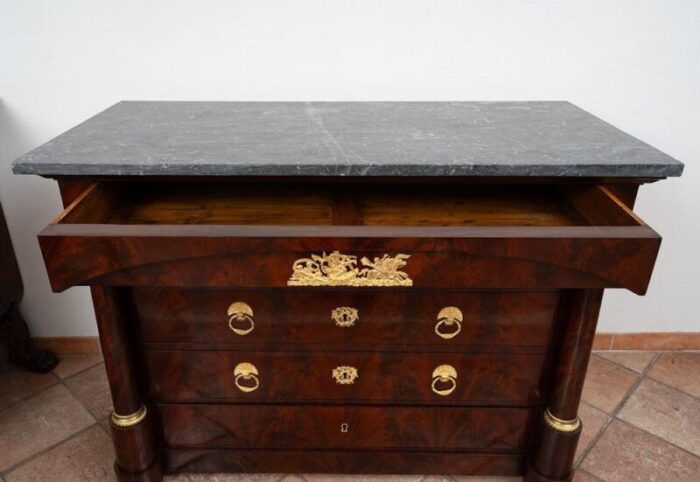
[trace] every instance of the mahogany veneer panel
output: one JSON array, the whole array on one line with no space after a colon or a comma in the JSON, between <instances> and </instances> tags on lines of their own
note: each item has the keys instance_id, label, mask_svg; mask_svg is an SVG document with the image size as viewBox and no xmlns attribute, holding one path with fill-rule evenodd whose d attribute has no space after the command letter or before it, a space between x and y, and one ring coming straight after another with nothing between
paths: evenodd
<instances>
[{"instance_id":1,"label":"mahogany veneer panel","mask_svg":"<svg viewBox=\"0 0 700 482\"><path fill-rule=\"evenodd\" d=\"M450 475L518 475L524 472L524 456L509 454L489 454L455 451L405 451L319 450L315 451L277 450L265 450L179 449L167 448L164 454L166 469L170 472L176 473L201 472L205 473L236 472L272 473L276 472L291 473L307 472L316 473L389 474L403 473L408 474L424 474L438 471Z\"/></svg>"},{"instance_id":2,"label":"mahogany veneer panel","mask_svg":"<svg viewBox=\"0 0 700 482\"><path fill-rule=\"evenodd\" d=\"M61 187L71 204L39 237L53 289L60 290L78 284L91 284L115 406L121 413L138 416L142 402L148 406L146 418L131 428L113 426L120 481L157 482L165 472L267 471L381 473L524 474L530 482L561 482L569 479L580 429L575 417L604 287L624 287L641 294L647 289L661 238L630 210L630 192L593 184L490 183L483 179L477 183L391 182L250 182L97 182L78 194L82 184ZM361 259L406 254L405 274L413 286L391 287L287 286L296 260L335 251ZM461 332L450 340L434 333L439 311L447 306L459 308L463 316ZM230 330L227 310L234 301L248 303L256 326L246 335ZM452 386L446 379L433 386L433 370L447 364L456 372L456 388L444 397L434 391ZM337 326L330 313L339 306L358 309L359 318L352 327ZM353 367L359 376L351 383L339 384L332 374L337 367ZM253 364L257 379L237 380L234 370L240 363ZM545 408L564 422L545 422Z\"/></svg>"},{"instance_id":3,"label":"mahogany veneer panel","mask_svg":"<svg viewBox=\"0 0 700 482\"><path fill-rule=\"evenodd\" d=\"M604 289L621 287L643 295L649 283L662 238L632 211L638 185L680 172L683 165L566 103L122 103L42 146L15 164L16 171L58 176L65 210L38 236L52 288L57 292L78 285L90 285L115 412L111 420L119 482L160 482L168 472L418 473L520 475L528 482L570 482L581 428L578 410ZM434 333L439 311L448 306L462 313L462 332L449 340ZM330 313L340 307L359 310L353 326L337 326ZM330 136L343 146L341 155L329 155L320 138ZM241 314L232 320L227 312L233 302Z\"/></svg>"},{"instance_id":4,"label":"mahogany veneer panel","mask_svg":"<svg viewBox=\"0 0 700 482\"><path fill-rule=\"evenodd\" d=\"M453 404L494 404L531 405L536 402L544 356L532 354L391 353L369 352L365 353L351 352L206 351L166 351L145 349L145 361L151 382L151 391L159 401L176 402L249 402L253 401L306 402L322 401ZM431 388L433 370L443 364L452 365L458 372L457 387L450 396L441 396L434 393ZM234 384L234 367L243 362L252 363L259 372L259 388L251 393L244 393ZM357 368L359 375L353 384L339 385L332 376L333 369L339 366L351 366Z\"/></svg>"},{"instance_id":5,"label":"mahogany veneer panel","mask_svg":"<svg viewBox=\"0 0 700 482\"><path fill-rule=\"evenodd\" d=\"M405 407L300 406L248 405L159 405L158 409L164 426L165 443L171 447L246 448L327 449L406 449L487 450L493 452L518 452L522 450L528 420L535 412L524 409L435 407L429 408ZM342 424L347 424L347 431L340 430Z\"/></svg>"},{"instance_id":6,"label":"mahogany veneer panel","mask_svg":"<svg viewBox=\"0 0 700 482\"><path fill-rule=\"evenodd\" d=\"M344 350L364 350L371 345L395 345L415 347L424 343L434 349L476 345L496 351L497 347L526 346L543 353L549 343L559 296L558 292L523 293L519 292L480 292L356 289L287 291L283 290L208 290L134 289L132 293L142 339L145 343L218 343L241 345L297 344L342 346ZM253 311L254 329L249 333L239 336L229 328L227 310L234 301L246 302ZM446 307L457 307L463 314L462 328L454 338L444 340L434 332L439 312ZM351 326L338 326L331 315L337 307L351 307L357 309L359 319ZM248 321L232 325L242 329L249 329ZM446 333L453 333L456 327L439 327Z\"/></svg>"},{"instance_id":7,"label":"mahogany veneer panel","mask_svg":"<svg viewBox=\"0 0 700 482\"><path fill-rule=\"evenodd\" d=\"M78 284L149 286L191 286L286 287L294 260L334 250L371 258L402 253L412 257L404 271L414 280L414 287L520 289L598 288L620 286L642 293L646 290L660 242L660 237L607 190L596 186L573 186L569 192L546 187L536 197L548 211L577 212L584 225L572 226L565 222L551 224L544 221L528 225L534 218L509 226L499 225L503 213L510 224L518 221L500 207L500 202L528 203L516 195L523 186L497 186L493 195L486 195L483 224L472 225L462 216L456 216L452 226L420 226L420 220L410 220L411 226L393 225L370 226L351 223L358 215L342 210L340 225L296 225L292 215L285 225L230 225L192 224L200 215L175 216L181 224L114 224L109 220L115 209L133 210L148 205L138 199L152 188L156 201L161 199L160 189L150 183L136 183L138 194L130 196L130 188L123 189L119 183L95 184L84 192L39 237L53 289L60 290ZM405 213L403 194L391 194L397 216ZM167 214L167 209L157 203L154 212ZM223 183L224 188L235 191L238 185ZM237 212L235 201L231 203L227 209ZM343 203L353 207L352 200Z\"/></svg>"}]
</instances>

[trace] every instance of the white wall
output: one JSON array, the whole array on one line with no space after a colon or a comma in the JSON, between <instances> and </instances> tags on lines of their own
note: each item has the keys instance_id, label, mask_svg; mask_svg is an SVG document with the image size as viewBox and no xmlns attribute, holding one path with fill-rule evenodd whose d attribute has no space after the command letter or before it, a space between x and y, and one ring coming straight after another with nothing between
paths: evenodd
<instances>
[{"instance_id":1,"label":"white wall","mask_svg":"<svg viewBox=\"0 0 700 482\"><path fill-rule=\"evenodd\" d=\"M568 100L687 163L685 176L644 187L636 210L665 237L648 295L644 298L620 291L607 293L601 323L602 331L700 331L696 309L700 269L700 226L696 214L700 201L700 2L675 0L503 1L314 0L266 1L191 1L1 0L0 13L0 197L6 212L27 289L23 307L36 336L94 335L96 331L87 289L78 287L61 294L51 294L35 235L61 209L56 183L36 177L11 175L10 161L120 99L239 100Z\"/></svg>"}]
</instances>

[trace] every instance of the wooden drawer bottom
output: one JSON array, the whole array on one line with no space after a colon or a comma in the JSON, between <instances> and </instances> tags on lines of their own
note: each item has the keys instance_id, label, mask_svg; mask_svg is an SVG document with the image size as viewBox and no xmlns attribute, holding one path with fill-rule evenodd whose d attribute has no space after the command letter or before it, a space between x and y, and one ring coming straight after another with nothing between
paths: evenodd
<instances>
[{"instance_id":1,"label":"wooden drawer bottom","mask_svg":"<svg viewBox=\"0 0 700 482\"><path fill-rule=\"evenodd\" d=\"M257 450L171 449L166 449L164 455L166 473L233 473L237 472L252 473L302 473L401 474L426 474L512 476L521 475L524 471L524 456L519 454L483 454L459 452L444 453L420 451L409 452L383 451L327 451Z\"/></svg>"},{"instance_id":2,"label":"wooden drawer bottom","mask_svg":"<svg viewBox=\"0 0 700 482\"><path fill-rule=\"evenodd\" d=\"M513 453L522 451L527 425L534 410L503 408L412 407L273 405L164 405L158 406L163 424L166 445L170 447L291 449L416 450L478 450L494 452Z\"/></svg>"}]
</instances>

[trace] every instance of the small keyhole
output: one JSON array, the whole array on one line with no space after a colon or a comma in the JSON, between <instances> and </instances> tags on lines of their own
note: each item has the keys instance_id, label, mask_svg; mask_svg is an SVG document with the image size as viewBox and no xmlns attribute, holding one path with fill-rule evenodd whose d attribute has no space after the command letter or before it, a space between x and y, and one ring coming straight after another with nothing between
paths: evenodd
<instances>
[{"instance_id":1,"label":"small keyhole","mask_svg":"<svg viewBox=\"0 0 700 482\"><path fill-rule=\"evenodd\" d=\"M342 423L341 426L341 433L347 433L349 427L347 423Z\"/></svg>"}]
</instances>

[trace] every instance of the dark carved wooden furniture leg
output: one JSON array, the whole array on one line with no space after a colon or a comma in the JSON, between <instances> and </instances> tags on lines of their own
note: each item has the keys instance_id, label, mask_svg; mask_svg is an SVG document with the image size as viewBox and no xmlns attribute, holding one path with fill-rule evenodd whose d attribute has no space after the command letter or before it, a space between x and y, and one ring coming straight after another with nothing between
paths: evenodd
<instances>
[{"instance_id":1,"label":"dark carved wooden furniture leg","mask_svg":"<svg viewBox=\"0 0 700 482\"><path fill-rule=\"evenodd\" d=\"M42 373L50 372L59 362L53 353L33 347L27 325L18 307L23 295L22 281L2 209L0 205L0 338L8 344L9 357L11 362L27 370Z\"/></svg>"},{"instance_id":2,"label":"dark carved wooden furniture leg","mask_svg":"<svg viewBox=\"0 0 700 482\"><path fill-rule=\"evenodd\" d=\"M58 359L52 352L35 348L32 343L28 327L16 303L12 303L0 319L0 337L8 343L9 359L12 363L30 371L41 373L49 373L58 363Z\"/></svg>"},{"instance_id":3,"label":"dark carved wooden furniture leg","mask_svg":"<svg viewBox=\"0 0 700 482\"><path fill-rule=\"evenodd\" d=\"M578 408L590 356L603 294L603 290L576 290L565 294L564 309L560 322L560 350L553 367L554 373L550 400L542 415L537 427L537 432L528 470L525 478L526 482L542 482L569 481L573 476L573 466L576 448L582 427L578 414Z\"/></svg>"},{"instance_id":4,"label":"dark carved wooden furniture leg","mask_svg":"<svg viewBox=\"0 0 700 482\"><path fill-rule=\"evenodd\" d=\"M117 288L91 287L102 350L113 402L114 410L110 420L111 429L116 453L115 469L119 482L155 482L163 480L163 471L160 456L157 450L154 435L154 420L142 395L142 384L137 375L133 346L134 340L130 333Z\"/></svg>"}]
</instances>

